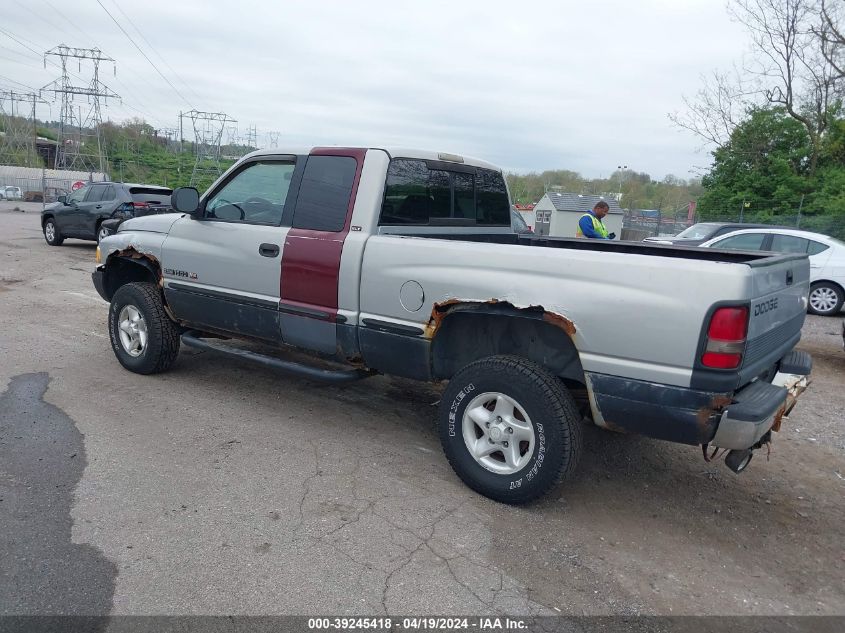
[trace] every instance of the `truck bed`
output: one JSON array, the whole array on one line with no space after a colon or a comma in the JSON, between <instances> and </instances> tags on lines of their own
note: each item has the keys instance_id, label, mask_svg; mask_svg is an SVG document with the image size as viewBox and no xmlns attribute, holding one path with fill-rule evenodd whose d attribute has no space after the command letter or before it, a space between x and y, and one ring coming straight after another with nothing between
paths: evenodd
<instances>
[{"instance_id":1,"label":"truck bed","mask_svg":"<svg viewBox=\"0 0 845 633\"><path fill-rule=\"evenodd\" d=\"M541 237L511 233L491 232L442 233L413 230L394 231L388 234L409 237L513 245L632 254L703 261L731 263L745 263L752 266L766 265L796 259L802 259L803 255L720 249L702 248L691 246L679 246L626 241L606 240L593 240L578 238Z\"/></svg>"}]
</instances>

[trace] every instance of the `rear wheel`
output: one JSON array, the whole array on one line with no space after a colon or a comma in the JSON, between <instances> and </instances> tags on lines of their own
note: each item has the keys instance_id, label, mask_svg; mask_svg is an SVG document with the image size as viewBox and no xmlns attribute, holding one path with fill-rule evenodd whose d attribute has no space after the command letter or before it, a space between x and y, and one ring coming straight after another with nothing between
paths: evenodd
<instances>
[{"instance_id":1,"label":"rear wheel","mask_svg":"<svg viewBox=\"0 0 845 633\"><path fill-rule=\"evenodd\" d=\"M160 289L154 284L146 282L134 282L121 286L115 293L110 304L109 317L109 332L113 350L120 363L128 370L141 374L152 374L166 371L173 363L178 355L180 344L180 338L178 328L165 312Z\"/></svg>"},{"instance_id":2,"label":"rear wheel","mask_svg":"<svg viewBox=\"0 0 845 633\"><path fill-rule=\"evenodd\" d=\"M449 383L441 401L439 416L439 432L444 451L455 472L470 488L496 501L515 504L524 503L540 497L561 479L575 471L581 448L581 419L572 396L558 378L536 363L518 357L494 356L473 362L456 373Z\"/></svg>"},{"instance_id":3,"label":"rear wheel","mask_svg":"<svg viewBox=\"0 0 845 633\"><path fill-rule=\"evenodd\" d=\"M44 224L43 230L46 242L52 246L60 246L64 240L59 231L53 218L48 218Z\"/></svg>"},{"instance_id":4,"label":"rear wheel","mask_svg":"<svg viewBox=\"0 0 845 633\"><path fill-rule=\"evenodd\" d=\"M820 282L812 285L809 295L809 304L808 311L812 314L827 316L835 315L840 312L845 301L845 292L836 284L829 282Z\"/></svg>"}]
</instances>

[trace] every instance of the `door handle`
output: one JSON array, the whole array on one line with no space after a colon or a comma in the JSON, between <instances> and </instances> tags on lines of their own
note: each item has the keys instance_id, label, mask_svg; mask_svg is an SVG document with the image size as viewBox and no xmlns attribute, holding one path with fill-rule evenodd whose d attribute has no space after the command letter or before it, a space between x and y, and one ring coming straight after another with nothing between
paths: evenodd
<instances>
[{"instance_id":1,"label":"door handle","mask_svg":"<svg viewBox=\"0 0 845 633\"><path fill-rule=\"evenodd\" d=\"M280 249L279 245L267 243L262 243L259 247L259 255L266 257L275 257L279 255Z\"/></svg>"},{"instance_id":2,"label":"door handle","mask_svg":"<svg viewBox=\"0 0 845 633\"><path fill-rule=\"evenodd\" d=\"M102 207L102 205L96 205L95 209L96 208L97 209L101 209Z\"/></svg>"}]
</instances>

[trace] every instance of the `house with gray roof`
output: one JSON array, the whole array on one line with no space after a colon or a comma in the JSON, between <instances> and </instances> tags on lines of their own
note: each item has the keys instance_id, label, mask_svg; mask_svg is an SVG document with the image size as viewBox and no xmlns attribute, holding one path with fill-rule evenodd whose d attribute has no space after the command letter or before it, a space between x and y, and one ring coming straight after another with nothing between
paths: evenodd
<instances>
[{"instance_id":1,"label":"house with gray roof","mask_svg":"<svg viewBox=\"0 0 845 633\"><path fill-rule=\"evenodd\" d=\"M585 213L591 210L598 201L603 200L609 205L609 212L603 221L609 232L616 233L618 239L622 232L623 218L623 212L618 203L612 196L605 197L597 195L579 194L564 192L547 192L541 199L534 208L534 221L533 230L536 235L546 235L554 237L576 237L578 221Z\"/></svg>"}]
</instances>

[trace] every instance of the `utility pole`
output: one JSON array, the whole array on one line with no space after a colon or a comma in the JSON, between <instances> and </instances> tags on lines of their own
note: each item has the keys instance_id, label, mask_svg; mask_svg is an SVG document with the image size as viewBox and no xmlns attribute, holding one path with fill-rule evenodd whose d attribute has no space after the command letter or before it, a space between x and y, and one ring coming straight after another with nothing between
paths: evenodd
<instances>
[{"instance_id":1,"label":"utility pole","mask_svg":"<svg viewBox=\"0 0 845 633\"><path fill-rule=\"evenodd\" d=\"M800 228L801 217L804 199L806 194L802 194L799 206L797 220L796 224L796 228Z\"/></svg>"},{"instance_id":2,"label":"utility pole","mask_svg":"<svg viewBox=\"0 0 845 633\"><path fill-rule=\"evenodd\" d=\"M56 169L106 172L107 162L101 132L102 121L101 98L106 105L108 98L121 98L99 80L99 66L102 61L112 62L115 74L116 68L114 59L103 55L98 48L89 49L73 48L62 44L44 53L45 68L48 55L59 57L62 71L61 77L40 89L39 93L50 92L61 100L60 129L58 139L55 165ZM82 71L82 60L87 60L93 65L90 83L85 86L76 86L72 84L67 67L70 59L76 59L79 71ZM75 108L74 99L79 96L87 97L87 105L84 116L82 107Z\"/></svg>"},{"instance_id":3,"label":"utility pole","mask_svg":"<svg viewBox=\"0 0 845 633\"><path fill-rule=\"evenodd\" d=\"M238 122L224 113L215 113L192 110L185 113L180 113L180 127L182 123L182 119L186 117L190 119L194 131L195 161L190 181L190 186L207 186L221 174L220 159L221 139L227 124Z\"/></svg>"},{"instance_id":4,"label":"utility pole","mask_svg":"<svg viewBox=\"0 0 845 633\"><path fill-rule=\"evenodd\" d=\"M38 165L36 111L36 103L48 103L42 100L35 93L23 93L11 91L0 91L0 116L5 134L0 139L0 164L14 166L34 167Z\"/></svg>"}]
</instances>

